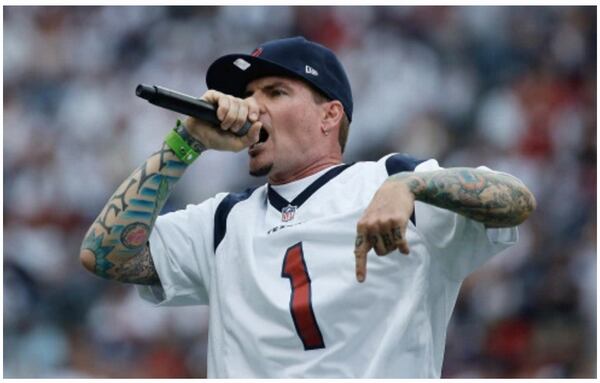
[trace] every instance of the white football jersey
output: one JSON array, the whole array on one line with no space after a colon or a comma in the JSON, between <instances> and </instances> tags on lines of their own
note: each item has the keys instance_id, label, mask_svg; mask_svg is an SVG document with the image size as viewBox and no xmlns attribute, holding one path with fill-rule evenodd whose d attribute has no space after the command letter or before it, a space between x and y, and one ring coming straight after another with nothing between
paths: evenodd
<instances>
[{"instance_id":1,"label":"white football jersey","mask_svg":"<svg viewBox=\"0 0 600 383\"><path fill-rule=\"evenodd\" d=\"M278 186L264 185L241 193L221 194L198 205L188 205L187 209L159 216L150 238L151 253L163 287L139 287L141 296L159 305L210 305L208 356L208 377L268 378L440 378L447 326L463 279L485 261L517 240L517 228L486 229L484 225L447 210L418 202L406 232L411 254L406 256L397 251L381 258L372 251L368 254L366 281L361 284L356 281L354 249L357 222L379 187L390 174L402 171L428 171L442 169L434 159L420 163L404 155L388 155L378 161L338 165L301 180Z\"/></svg>"}]
</instances>

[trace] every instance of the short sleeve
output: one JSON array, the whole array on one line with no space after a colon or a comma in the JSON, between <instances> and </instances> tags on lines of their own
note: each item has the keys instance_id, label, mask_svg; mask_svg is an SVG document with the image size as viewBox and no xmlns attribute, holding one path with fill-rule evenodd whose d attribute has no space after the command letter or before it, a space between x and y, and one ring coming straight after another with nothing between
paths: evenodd
<instances>
[{"instance_id":1,"label":"short sleeve","mask_svg":"<svg viewBox=\"0 0 600 383\"><path fill-rule=\"evenodd\" d=\"M417 229L423 237L432 256L434 261L440 262L441 268L449 277L455 280L462 280L494 255L516 243L518 239L518 227L502 228L486 228L484 224L448 210L421 202L415 202L415 209ZM441 170L437 161L432 159L422 163L415 168L415 172ZM495 172L485 167L479 167L476 169Z\"/></svg>"},{"instance_id":2,"label":"short sleeve","mask_svg":"<svg viewBox=\"0 0 600 383\"><path fill-rule=\"evenodd\" d=\"M150 250L153 261L161 282L161 286L137 286L140 296L144 299L161 306L198 305L208 305L211 274L213 267L214 253L213 249L214 215L217 204L226 194L222 194L196 205L188 205L185 209L159 216L149 239Z\"/></svg>"}]
</instances>

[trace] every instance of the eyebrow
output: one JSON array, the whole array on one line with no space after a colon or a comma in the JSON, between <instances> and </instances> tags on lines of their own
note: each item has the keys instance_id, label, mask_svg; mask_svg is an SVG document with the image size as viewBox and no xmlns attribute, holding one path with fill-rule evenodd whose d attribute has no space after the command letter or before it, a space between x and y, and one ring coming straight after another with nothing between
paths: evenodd
<instances>
[{"instance_id":1,"label":"eyebrow","mask_svg":"<svg viewBox=\"0 0 600 383\"><path fill-rule=\"evenodd\" d=\"M282 87L286 89L287 90L291 90L291 87L284 82L282 81L276 81L274 82L269 84L258 88L264 91L269 91L274 89L278 87ZM244 92L244 97L250 97L255 92L251 90L246 90L245 94Z\"/></svg>"}]
</instances>

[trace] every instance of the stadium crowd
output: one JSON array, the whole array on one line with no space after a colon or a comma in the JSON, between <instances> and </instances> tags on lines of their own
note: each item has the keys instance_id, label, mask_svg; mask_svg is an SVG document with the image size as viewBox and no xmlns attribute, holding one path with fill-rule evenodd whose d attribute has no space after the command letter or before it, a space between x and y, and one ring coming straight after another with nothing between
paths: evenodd
<instances>
[{"instance_id":1,"label":"stadium crowd","mask_svg":"<svg viewBox=\"0 0 600 383\"><path fill-rule=\"evenodd\" d=\"M152 106L133 94L138 83L156 84L198 96L205 91L204 74L210 63L221 54L252 51L261 41L300 34L333 48L347 68L356 101L345 161L374 160L390 152L405 152L420 158L436 157L444 167L484 165L516 175L529 186L537 198L538 210L520 229L520 243L494 258L465 281L449 327L443 377L596 377L596 9L592 7L36 7L4 7L4 377L204 377L206 373L207 307L155 308L141 300L133 287L105 281L88 274L79 264L78 251L85 232L119 183L159 145L178 115ZM247 154L206 152L180 181L164 212L200 202L220 191L236 191L264 181L247 176Z\"/></svg>"}]
</instances>

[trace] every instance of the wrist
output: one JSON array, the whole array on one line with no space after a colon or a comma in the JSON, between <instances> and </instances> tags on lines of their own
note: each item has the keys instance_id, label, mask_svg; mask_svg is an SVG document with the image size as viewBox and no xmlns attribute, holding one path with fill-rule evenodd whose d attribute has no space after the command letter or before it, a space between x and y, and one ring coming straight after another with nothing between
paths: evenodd
<instances>
[{"instance_id":1,"label":"wrist","mask_svg":"<svg viewBox=\"0 0 600 383\"><path fill-rule=\"evenodd\" d=\"M177 126L169 133L165 139L165 143L181 161L188 165L195 161L206 148L202 143L190 135L181 121L177 119Z\"/></svg>"},{"instance_id":2,"label":"wrist","mask_svg":"<svg viewBox=\"0 0 600 383\"><path fill-rule=\"evenodd\" d=\"M200 153L204 152L207 148L201 141L193 137L190 133L186 127L185 123L178 119L176 125L174 129L190 147L196 151L196 152Z\"/></svg>"},{"instance_id":3,"label":"wrist","mask_svg":"<svg viewBox=\"0 0 600 383\"><path fill-rule=\"evenodd\" d=\"M387 182L393 184L397 187L401 187L405 189L413 198L413 200L418 200L420 195L424 192L426 188L426 184L424 179L418 176L413 172L403 172L390 177Z\"/></svg>"}]
</instances>

